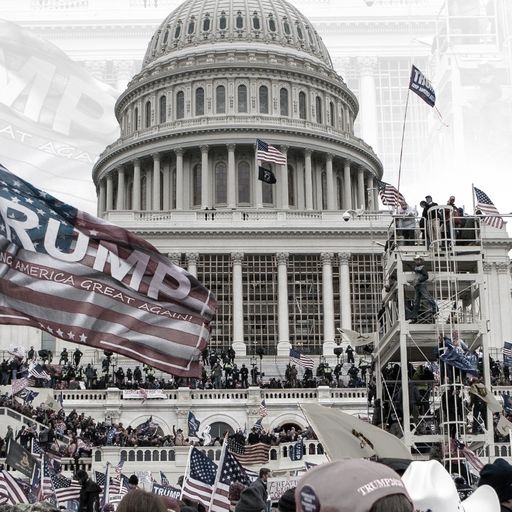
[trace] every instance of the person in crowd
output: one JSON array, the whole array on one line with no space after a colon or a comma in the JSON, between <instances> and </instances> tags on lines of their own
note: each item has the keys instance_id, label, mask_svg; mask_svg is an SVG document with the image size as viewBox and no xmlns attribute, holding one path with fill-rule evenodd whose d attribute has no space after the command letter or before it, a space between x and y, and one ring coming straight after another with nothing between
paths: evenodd
<instances>
[{"instance_id":1,"label":"person in crowd","mask_svg":"<svg viewBox=\"0 0 512 512\"><path fill-rule=\"evenodd\" d=\"M347 361L350 365L351 364L355 363L354 356L354 350L350 344L346 347L346 348L345 352L347 356Z\"/></svg>"},{"instance_id":2,"label":"person in crowd","mask_svg":"<svg viewBox=\"0 0 512 512\"><path fill-rule=\"evenodd\" d=\"M73 356L75 367L79 367L81 359L83 355L83 352L77 347L73 353Z\"/></svg>"},{"instance_id":3,"label":"person in crowd","mask_svg":"<svg viewBox=\"0 0 512 512\"><path fill-rule=\"evenodd\" d=\"M360 459L350 459L321 465L310 470L299 480L295 492L296 512L303 512L408 512L414 512L414 505L399 475L389 467L376 462Z\"/></svg>"},{"instance_id":4,"label":"person in crowd","mask_svg":"<svg viewBox=\"0 0 512 512\"><path fill-rule=\"evenodd\" d=\"M501 507L501 512L508 512L512 511L512 465L502 458L497 458L491 465L491 463L484 465L480 472L480 478L477 486L488 485L496 491Z\"/></svg>"},{"instance_id":5,"label":"person in crowd","mask_svg":"<svg viewBox=\"0 0 512 512\"><path fill-rule=\"evenodd\" d=\"M422 213L423 225L425 228L425 238L428 248L432 240L436 241L440 239L440 226L438 214L435 212L431 212L429 215L429 210L433 208L438 206L438 204L432 201L432 196L428 195L425 197L425 201Z\"/></svg>"},{"instance_id":6,"label":"person in crowd","mask_svg":"<svg viewBox=\"0 0 512 512\"><path fill-rule=\"evenodd\" d=\"M139 489L135 489L124 496L117 508L117 512L167 512L167 509L161 497L155 494Z\"/></svg>"},{"instance_id":7,"label":"person in crowd","mask_svg":"<svg viewBox=\"0 0 512 512\"><path fill-rule=\"evenodd\" d=\"M242 388L247 388L249 387L248 382L249 370L243 363L240 369L240 376Z\"/></svg>"},{"instance_id":8,"label":"person in crowd","mask_svg":"<svg viewBox=\"0 0 512 512\"><path fill-rule=\"evenodd\" d=\"M397 211L398 216L396 220L397 226L397 234L402 236L403 240L403 244L408 246L415 244L416 216L416 212L409 206L405 200L402 200Z\"/></svg>"},{"instance_id":9,"label":"person in crowd","mask_svg":"<svg viewBox=\"0 0 512 512\"><path fill-rule=\"evenodd\" d=\"M295 491L295 487L288 489L283 493L278 502L278 508L279 512L296 512Z\"/></svg>"},{"instance_id":10,"label":"person in crowd","mask_svg":"<svg viewBox=\"0 0 512 512\"><path fill-rule=\"evenodd\" d=\"M102 491L101 487L96 483L91 480L85 470L79 470L76 474L77 479L81 485L79 504L79 512L99 512L99 497Z\"/></svg>"},{"instance_id":11,"label":"person in crowd","mask_svg":"<svg viewBox=\"0 0 512 512\"><path fill-rule=\"evenodd\" d=\"M131 491L138 489L139 480L137 476L134 474L133 474L129 477L128 482L128 490Z\"/></svg>"},{"instance_id":12,"label":"person in crowd","mask_svg":"<svg viewBox=\"0 0 512 512\"><path fill-rule=\"evenodd\" d=\"M436 314L438 310L437 304L428 291L426 283L429 277L422 257L417 255L414 259L415 266L414 267L414 277L413 284L415 291L415 297L414 308L411 320L411 324L417 321L422 301L425 300L430 307L430 312L432 316Z\"/></svg>"},{"instance_id":13,"label":"person in crowd","mask_svg":"<svg viewBox=\"0 0 512 512\"><path fill-rule=\"evenodd\" d=\"M69 357L68 351L65 347L60 354L59 365L67 365Z\"/></svg>"},{"instance_id":14,"label":"person in crowd","mask_svg":"<svg viewBox=\"0 0 512 512\"><path fill-rule=\"evenodd\" d=\"M264 467L259 470L259 477L248 487L255 489L257 493L261 498L265 504L268 498L267 482L269 477L271 477L271 470Z\"/></svg>"}]
</instances>

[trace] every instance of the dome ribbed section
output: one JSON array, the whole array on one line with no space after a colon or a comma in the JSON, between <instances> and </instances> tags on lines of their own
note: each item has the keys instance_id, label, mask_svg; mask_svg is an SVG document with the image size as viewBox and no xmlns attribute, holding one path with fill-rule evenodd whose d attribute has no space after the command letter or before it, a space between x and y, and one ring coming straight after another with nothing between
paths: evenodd
<instances>
[{"instance_id":1,"label":"dome ribbed section","mask_svg":"<svg viewBox=\"0 0 512 512\"><path fill-rule=\"evenodd\" d=\"M166 18L154 34L147 49L143 64L143 69L155 61L161 61L179 50L193 47L210 46L214 51L216 43L230 43L234 48L246 48L252 43L262 43L270 47L291 48L317 59L332 69L332 64L326 47L311 23L295 7L285 0L188 0L183 3Z\"/></svg>"}]
</instances>

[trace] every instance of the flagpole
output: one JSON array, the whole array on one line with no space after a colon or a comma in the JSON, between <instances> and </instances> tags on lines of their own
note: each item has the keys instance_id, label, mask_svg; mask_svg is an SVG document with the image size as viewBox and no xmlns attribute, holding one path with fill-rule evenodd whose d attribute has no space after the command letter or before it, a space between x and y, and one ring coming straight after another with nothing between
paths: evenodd
<instances>
[{"instance_id":1,"label":"flagpole","mask_svg":"<svg viewBox=\"0 0 512 512\"><path fill-rule=\"evenodd\" d=\"M110 483L110 476L109 474L110 462L107 461L106 471L105 475L106 477L105 481L104 496L104 505L108 504L109 502L109 495L110 489L109 491Z\"/></svg>"},{"instance_id":2,"label":"flagpole","mask_svg":"<svg viewBox=\"0 0 512 512\"><path fill-rule=\"evenodd\" d=\"M400 152L399 162L398 177L398 184L397 188L398 192L400 191L401 173L402 165L403 151L405 132L407 112L408 112L408 106L409 100L410 88L408 88L407 93L405 109L404 116L402 131L401 143Z\"/></svg>"},{"instance_id":3,"label":"flagpole","mask_svg":"<svg viewBox=\"0 0 512 512\"><path fill-rule=\"evenodd\" d=\"M472 194L473 210L473 214L475 214L475 210L476 206L475 197L474 183L472 183Z\"/></svg>"},{"instance_id":4,"label":"flagpole","mask_svg":"<svg viewBox=\"0 0 512 512\"><path fill-rule=\"evenodd\" d=\"M44 498L43 482L44 472L44 452L42 452L41 455L41 464L40 479L40 483L39 494L38 498L41 502Z\"/></svg>"},{"instance_id":5,"label":"flagpole","mask_svg":"<svg viewBox=\"0 0 512 512\"><path fill-rule=\"evenodd\" d=\"M224 463L225 455L227 448L227 431L223 443L221 453L219 460L214 484L212 489L212 493L208 510L211 510L216 492L219 480L222 472L222 468Z\"/></svg>"},{"instance_id":6,"label":"flagpole","mask_svg":"<svg viewBox=\"0 0 512 512\"><path fill-rule=\"evenodd\" d=\"M186 479L189 472L190 462L191 456L191 452L193 448L192 444L189 449L185 471L184 476L184 480ZM182 483L181 489L180 500L184 499L183 498L183 494L184 482Z\"/></svg>"}]
</instances>

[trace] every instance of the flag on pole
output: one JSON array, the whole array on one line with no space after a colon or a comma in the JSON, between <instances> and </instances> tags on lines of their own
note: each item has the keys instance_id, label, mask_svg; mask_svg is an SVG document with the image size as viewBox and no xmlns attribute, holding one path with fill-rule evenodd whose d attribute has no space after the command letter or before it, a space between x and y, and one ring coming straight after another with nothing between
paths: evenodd
<instances>
[{"instance_id":1,"label":"flag on pole","mask_svg":"<svg viewBox=\"0 0 512 512\"><path fill-rule=\"evenodd\" d=\"M39 364L37 364L29 370L29 374L35 378L37 379L50 380L51 378L50 374Z\"/></svg>"},{"instance_id":2,"label":"flag on pole","mask_svg":"<svg viewBox=\"0 0 512 512\"><path fill-rule=\"evenodd\" d=\"M504 365L508 366L512 366L512 342L504 342L503 351L503 361Z\"/></svg>"},{"instance_id":3,"label":"flag on pole","mask_svg":"<svg viewBox=\"0 0 512 512\"><path fill-rule=\"evenodd\" d=\"M81 485L77 480L72 480L66 477L61 474L53 474L51 478L55 494L58 502L64 503L70 500L79 499L80 495Z\"/></svg>"},{"instance_id":4,"label":"flag on pole","mask_svg":"<svg viewBox=\"0 0 512 512\"><path fill-rule=\"evenodd\" d=\"M224 448L222 454L219 464L218 477L212 496L210 508L211 512L228 512L230 508L229 490L232 483L237 482L247 486L252 484L244 469L235 457Z\"/></svg>"},{"instance_id":5,"label":"flag on pole","mask_svg":"<svg viewBox=\"0 0 512 512\"><path fill-rule=\"evenodd\" d=\"M167 486L171 485L170 484L168 477L161 471L160 470L161 485Z\"/></svg>"},{"instance_id":6,"label":"flag on pole","mask_svg":"<svg viewBox=\"0 0 512 512\"><path fill-rule=\"evenodd\" d=\"M259 411L259 416L262 418L267 416L268 415L268 411L266 406L266 402L265 399L263 399L260 404Z\"/></svg>"},{"instance_id":7,"label":"flag on pole","mask_svg":"<svg viewBox=\"0 0 512 512\"><path fill-rule=\"evenodd\" d=\"M6 463L14 470L16 470L30 478L34 470L34 467L37 461L30 453L17 442L12 439L9 441L6 458Z\"/></svg>"},{"instance_id":8,"label":"flag on pole","mask_svg":"<svg viewBox=\"0 0 512 512\"><path fill-rule=\"evenodd\" d=\"M201 451L194 447L189 452L188 468L183 481L182 492L182 496L201 503L208 509L211 501L214 486L218 467L216 463L212 461Z\"/></svg>"},{"instance_id":9,"label":"flag on pole","mask_svg":"<svg viewBox=\"0 0 512 512\"><path fill-rule=\"evenodd\" d=\"M264 161L286 166L287 164L287 159L286 155L274 147L259 139L257 139L257 151L256 156L257 160Z\"/></svg>"},{"instance_id":10,"label":"flag on pole","mask_svg":"<svg viewBox=\"0 0 512 512\"><path fill-rule=\"evenodd\" d=\"M477 202L475 206L475 214L478 209L483 216L483 222L495 228L499 229L503 228L504 222L497 209L490 199L488 195L481 190L475 187L473 187Z\"/></svg>"},{"instance_id":11,"label":"flag on pole","mask_svg":"<svg viewBox=\"0 0 512 512\"><path fill-rule=\"evenodd\" d=\"M397 207L401 202L405 201L404 196L399 192L397 188L390 184L382 181L377 179L377 186L379 195L384 206L388 206Z\"/></svg>"},{"instance_id":12,"label":"flag on pole","mask_svg":"<svg viewBox=\"0 0 512 512\"><path fill-rule=\"evenodd\" d=\"M261 416L256 422L253 427L256 431L257 432L261 432L263 429L262 420Z\"/></svg>"},{"instance_id":13,"label":"flag on pole","mask_svg":"<svg viewBox=\"0 0 512 512\"><path fill-rule=\"evenodd\" d=\"M19 178L0 165L0 323L37 327L64 340L118 353L172 374L189 377L201 376L200 352L206 347L209 335L209 324L214 315L217 305L213 296L196 278L171 262L157 251L155 247L136 235L63 203Z\"/></svg>"},{"instance_id":14,"label":"flag on pole","mask_svg":"<svg viewBox=\"0 0 512 512\"><path fill-rule=\"evenodd\" d=\"M12 396L16 395L26 388L28 386L32 383L31 382L27 377L12 380L11 385L11 394Z\"/></svg>"},{"instance_id":15,"label":"flag on pole","mask_svg":"<svg viewBox=\"0 0 512 512\"><path fill-rule=\"evenodd\" d=\"M466 459L469 464L479 473L484 465L478 456L460 440L456 439L455 444L456 448L461 452Z\"/></svg>"},{"instance_id":16,"label":"flag on pole","mask_svg":"<svg viewBox=\"0 0 512 512\"><path fill-rule=\"evenodd\" d=\"M268 184L275 184L277 181L276 177L272 171L261 166L259 166L258 169L258 179Z\"/></svg>"},{"instance_id":17,"label":"flag on pole","mask_svg":"<svg viewBox=\"0 0 512 512\"><path fill-rule=\"evenodd\" d=\"M117 477L120 477L125 460L124 459L120 459L120 460L116 466L114 468Z\"/></svg>"},{"instance_id":18,"label":"flag on pole","mask_svg":"<svg viewBox=\"0 0 512 512\"><path fill-rule=\"evenodd\" d=\"M55 473L52 467L47 459L43 457L42 466L42 476L40 492L41 494L41 499L53 502L56 500L52 479L52 477Z\"/></svg>"},{"instance_id":19,"label":"flag on pole","mask_svg":"<svg viewBox=\"0 0 512 512\"><path fill-rule=\"evenodd\" d=\"M258 443L250 445L243 445L237 442L233 439L229 439L228 444L228 449L236 458L239 463L244 466L251 465L264 464L268 463L269 457L270 445L265 443Z\"/></svg>"},{"instance_id":20,"label":"flag on pole","mask_svg":"<svg viewBox=\"0 0 512 512\"><path fill-rule=\"evenodd\" d=\"M198 431L200 427L200 422L191 411L189 411L188 416L188 436L191 437L198 437Z\"/></svg>"},{"instance_id":21,"label":"flag on pole","mask_svg":"<svg viewBox=\"0 0 512 512\"><path fill-rule=\"evenodd\" d=\"M30 404L32 403L35 398L39 395L39 392L37 392L33 390L27 389L25 389L18 393L18 397L22 399L25 403Z\"/></svg>"},{"instance_id":22,"label":"flag on pole","mask_svg":"<svg viewBox=\"0 0 512 512\"><path fill-rule=\"evenodd\" d=\"M7 471L0 471L0 504L16 505L22 503L28 504L29 501L18 480Z\"/></svg>"},{"instance_id":23,"label":"flag on pole","mask_svg":"<svg viewBox=\"0 0 512 512\"><path fill-rule=\"evenodd\" d=\"M302 460L302 459L304 455L304 444L303 439L301 436L295 443L294 445L290 447L289 452L290 459L293 461Z\"/></svg>"},{"instance_id":24,"label":"flag on pole","mask_svg":"<svg viewBox=\"0 0 512 512\"><path fill-rule=\"evenodd\" d=\"M429 106L434 107L436 100L436 96L435 91L430 82L416 66L412 65L409 85L409 89L416 93L419 97L425 101Z\"/></svg>"},{"instance_id":25,"label":"flag on pole","mask_svg":"<svg viewBox=\"0 0 512 512\"><path fill-rule=\"evenodd\" d=\"M291 348L289 354L290 359L293 364L296 364L302 367L312 369L314 368L314 362L312 358L303 354L295 349Z\"/></svg>"}]
</instances>

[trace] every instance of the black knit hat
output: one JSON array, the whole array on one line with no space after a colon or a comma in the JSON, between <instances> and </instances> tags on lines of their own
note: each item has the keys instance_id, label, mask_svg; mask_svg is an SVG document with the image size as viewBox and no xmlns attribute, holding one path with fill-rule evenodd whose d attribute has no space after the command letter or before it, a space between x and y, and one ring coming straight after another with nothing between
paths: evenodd
<instances>
[{"instance_id":1,"label":"black knit hat","mask_svg":"<svg viewBox=\"0 0 512 512\"><path fill-rule=\"evenodd\" d=\"M485 465L480 472L479 486L486 484L494 488L498 496L500 502L504 502L512 499L512 465L502 458L497 458L494 463Z\"/></svg>"},{"instance_id":2,"label":"black knit hat","mask_svg":"<svg viewBox=\"0 0 512 512\"><path fill-rule=\"evenodd\" d=\"M266 508L266 504L258 490L254 487L248 487L241 493L240 498L235 508L235 512L260 512Z\"/></svg>"},{"instance_id":3,"label":"black knit hat","mask_svg":"<svg viewBox=\"0 0 512 512\"><path fill-rule=\"evenodd\" d=\"M289 489L283 494L279 500L278 505L279 512L295 512L296 508L295 495L295 487L290 489Z\"/></svg>"}]
</instances>

